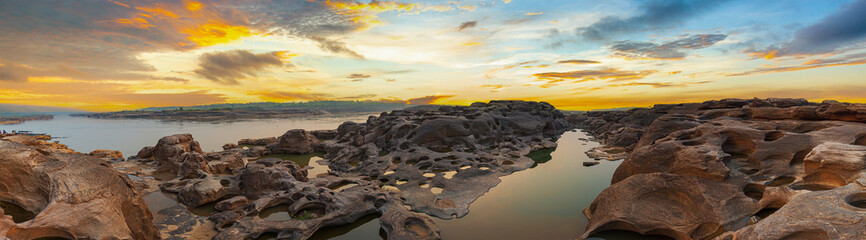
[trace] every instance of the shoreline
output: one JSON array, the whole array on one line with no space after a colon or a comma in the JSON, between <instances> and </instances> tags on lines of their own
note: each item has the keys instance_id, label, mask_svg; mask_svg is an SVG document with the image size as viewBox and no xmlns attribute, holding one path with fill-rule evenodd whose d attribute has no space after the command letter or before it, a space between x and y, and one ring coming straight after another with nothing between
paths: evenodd
<instances>
[{"instance_id":1,"label":"shoreline","mask_svg":"<svg viewBox=\"0 0 866 240\"><path fill-rule=\"evenodd\" d=\"M13 115L5 115L7 116L0 115L0 125L12 125L19 124L23 123L27 121L46 120L50 120L54 118L54 115L41 114L39 115L23 115L19 116Z\"/></svg>"}]
</instances>

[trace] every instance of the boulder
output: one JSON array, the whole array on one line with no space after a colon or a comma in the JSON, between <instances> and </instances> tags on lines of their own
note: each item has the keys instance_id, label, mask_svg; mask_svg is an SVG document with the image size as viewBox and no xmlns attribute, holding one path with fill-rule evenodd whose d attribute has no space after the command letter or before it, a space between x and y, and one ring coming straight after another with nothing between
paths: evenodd
<instances>
[{"instance_id":1,"label":"boulder","mask_svg":"<svg viewBox=\"0 0 866 240\"><path fill-rule=\"evenodd\" d=\"M316 137L302 129L294 129L286 132L286 133L279 137L279 141L268 145L269 150L274 153L299 154L313 153L315 145L319 144L319 141Z\"/></svg>"},{"instance_id":2,"label":"boulder","mask_svg":"<svg viewBox=\"0 0 866 240\"><path fill-rule=\"evenodd\" d=\"M98 158L107 158L120 159L124 159L122 154L120 151L112 150L108 150L98 149L89 153L89 155L94 156Z\"/></svg>"},{"instance_id":3,"label":"boulder","mask_svg":"<svg viewBox=\"0 0 866 240\"><path fill-rule=\"evenodd\" d=\"M16 223L8 220L7 216L0 216L0 238L19 239L53 238L76 239L159 239L160 235L156 227L152 222L153 217L139 192L125 175L118 172L102 160L91 156L77 153L66 153L62 148L57 151L47 146L30 146L7 140L0 140L0 169L4 170L0 177L0 197L3 201L20 207L34 216L31 221Z\"/></svg>"},{"instance_id":4,"label":"boulder","mask_svg":"<svg viewBox=\"0 0 866 240\"><path fill-rule=\"evenodd\" d=\"M167 136L160 139L153 150L153 158L162 163L170 163L176 165L182 163L185 158L184 153L203 153L198 142L194 140L191 134L176 134L178 135Z\"/></svg>"}]
</instances>

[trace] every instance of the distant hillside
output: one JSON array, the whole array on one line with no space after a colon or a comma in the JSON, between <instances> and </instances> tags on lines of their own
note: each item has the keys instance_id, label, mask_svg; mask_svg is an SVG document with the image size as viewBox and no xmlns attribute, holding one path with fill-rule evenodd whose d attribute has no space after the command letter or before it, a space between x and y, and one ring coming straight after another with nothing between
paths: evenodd
<instances>
[{"instance_id":1,"label":"distant hillside","mask_svg":"<svg viewBox=\"0 0 866 240\"><path fill-rule=\"evenodd\" d=\"M4 104L0 103L0 114L7 114L30 113L41 113L64 112L87 112L79 109L70 108L56 107L36 106L32 105L8 104Z\"/></svg>"},{"instance_id":2,"label":"distant hillside","mask_svg":"<svg viewBox=\"0 0 866 240\"><path fill-rule=\"evenodd\" d=\"M192 106L153 107L140 109L139 111L172 111L176 110L189 111L214 110L235 110L258 111L287 110L319 110L333 113L346 112L373 112L388 111L405 108L409 105L405 103L379 102L368 101L311 101L307 102L294 102L286 103L266 102L246 103L216 104Z\"/></svg>"}]
</instances>

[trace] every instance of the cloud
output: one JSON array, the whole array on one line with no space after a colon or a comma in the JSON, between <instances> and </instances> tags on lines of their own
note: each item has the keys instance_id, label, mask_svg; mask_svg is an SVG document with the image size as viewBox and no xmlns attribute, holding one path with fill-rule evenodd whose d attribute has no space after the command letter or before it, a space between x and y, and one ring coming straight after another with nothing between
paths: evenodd
<instances>
[{"instance_id":1,"label":"cloud","mask_svg":"<svg viewBox=\"0 0 866 240\"><path fill-rule=\"evenodd\" d=\"M746 52L758 57L769 59L780 57L823 54L833 52L859 42L866 40L866 5L866 0L857 0L849 4L843 5L841 9L823 18L814 24L801 28L795 32L793 41L776 44L763 50L747 50Z\"/></svg>"},{"instance_id":2,"label":"cloud","mask_svg":"<svg viewBox=\"0 0 866 240\"><path fill-rule=\"evenodd\" d=\"M204 53L200 58L199 69L193 71L200 76L218 83L231 85L238 84L238 79L249 77L256 76L258 72L268 67L277 67L285 65L279 56L278 52L271 52L256 54L246 50L223 51L225 52Z\"/></svg>"},{"instance_id":3,"label":"cloud","mask_svg":"<svg viewBox=\"0 0 866 240\"><path fill-rule=\"evenodd\" d=\"M432 96L428 96L417 98L413 98L406 100L409 104L416 105L421 105L434 104L437 100L454 97L454 95L430 95Z\"/></svg>"},{"instance_id":4,"label":"cloud","mask_svg":"<svg viewBox=\"0 0 866 240\"><path fill-rule=\"evenodd\" d=\"M254 92L250 95L255 95L265 101L273 101L280 102L284 101L307 100L322 100L333 99L334 97L332 94L318 93L292 92L280 91L275 91L271 92Z\"/></svg>"},{"instance_id":5,"label":"cloud","mask_svg":"<svg viewBox=\"0 0 866 240\"><path fill-rule=\"evenodd\" d=\"M348 48L345 43L337 40L328 39L324 37L318 36L310 36L308 38L318 43L320 48L330 51L334 53L343 54L351 57L360 59L364 59L364 56Z\"/></svg>"},{"instance_id":6,"label":"cloud","mask_svg":"<svg viewBox=\"0 0 866 240\"><path fill-rule=\"evenodd\" d=\"M621 87L636 86L649 86L653 88L683 87L686 87L692 85L696 85L710 83L713 81L701 81L697 82L632 82L621 84L611 84L603 86L598 87L586 88L577 88L572 90L595 91L605 89Z\"/></svg>"},{"instance_id":7,"label":"cloud","mask_svg":"<svg viewBox=\"0 0 866 240\"><path fill-rule=\"evenodd\" d=\"M25 67L12 64L2 64L0 67L0 81L23 82L27 81L27 75L24 73L29 69Z\"/></svg>"},{"instance_id":8,"label":"cloud","mask_svg":"<svg viewBox=\"0 0 866 240\"><path fill-rule=\"evenodd\" d=\"M187 79L175 77L155 77L150 79L154 80L171 81L176 82L187 83L190 81Z\"/></svg>"},{"instance_id":9,"label":"cloud","mask_svg":"<svg viewBox=\"0 0 866 240\"><path fill-rule=\"evenodd\" d=\"M664 42L659 44L648 42L619 41L612 44L610 48L614 56L623 57L627 59L647 59L670 60L683 60L686 56L685 50L691 50L705 48L709 47L727 38L726 34L701 34L699 35L692 35L683 37L676 40Z\"/></svg>"},{"instance_id":10,"label":"cloud","mask_svg":"<svg viewBox=\"0 0 866 240\"><path fill-rule=\"evenodd\" d=\"M362 94L361 95L342 97L339 99L347 99L351 100L358 99L368 99L373 98L379 96L376 94Z\"/></svg>"},{"instance_id":11,"label":"cloud","mask_svg":"<svg viewBox=\"0 0 866 240\"><path fill-rule=\"evenodd\" d=\"M786 72L804 70L826 67L859 65L866 64L866 59L864 56L854 55L855 56L833 59L816 59L807 61L800 65L777 67L768 67L758 68L748 71L728 74L727 76L742 76L758 74L771 73Z\"/></svg>"},{"instance_id":12,"label":"cloud","mask_svg":"<svg viewBox=\"0 0 866 240\"><path fill-rule=\"evenodd\" d=\"M472 28L476 26L477 25L477 21L468 21L462 23L458 26L457 31L462 31L468 28Z\"/></svg>"},{"instance_id":13,"label":"cloud","mask_svg":"<svg viewBox=\"0 0 866 240\"><path fill-rule=\"evenodd\" d=\"M357 73L353 73L346 77L352 79L358 79L369 78L372 76L368 74Z\"/></svg>"},{"instance_id":14,"label":"cloud","mask_svg":"<svg viewBox=\"0 0 866 240\"><path fill-rule=\"evenodd\" d=\"M562 64L598 64L602 62L590 60L585 60L573 59L571 60L562 60L557 62L557 63Z\"/></svg>"},{"instance_id":15,"label":"cloud","mask_svg":"<svg viewBox=\"0 0 866 240\"><path fill-rule=\"evenodd\" d=\"M651 0L643 3L637 8L643 10L636 15L628 18L622 18L610 16L602 18L594 23L584 27L580 27L575 30L577 34L582 40L597 41L604 41L621 34L643 31L667 29L681 25L687 19L698 16L711 10L725 1L723 0Z\"/></svg>"},{"instance_id":16,"label":"cloud","mask_svg":"<svg viewBox=\"0 0 866 240\"><path fill-rule=\"evenodd\" d=\"M566 72L550 72L538 73L531 75L538 80L547 82L541 87L548 87L561 82L567 81L576 83L581 82L601 80L616 81L634 80L641 79L647 76L659 72L655 70L626 71L613 68L606 68L608 69L596 70L585 70Z\"/></svg>"},{"instance_id":17,"label":"cloud","mask_svg":"<svg viewBox=\"0 0 866 240\"><path fill-rule=\"evenodd\" d=\"M544 14L543 13L543 12L528 12L523 15L531 16Z\"/></svg>"}]
</instances>

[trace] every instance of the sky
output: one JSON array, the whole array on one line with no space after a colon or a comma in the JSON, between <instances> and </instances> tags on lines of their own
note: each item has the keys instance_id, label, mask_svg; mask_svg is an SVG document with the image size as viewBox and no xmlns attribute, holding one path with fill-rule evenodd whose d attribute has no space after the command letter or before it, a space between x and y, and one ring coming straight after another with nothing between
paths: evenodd
<instances>
[{"instance_id":1,"label":"sky","mask_svg":"<svg viewBox=\"0 0 866 240\"><path fill-rule=\"evenodd\" d=\"M561 109L576 110L650 106L659 103L696 102L721 98L792 97L820 101L826 99L866 103L866 0L699 0L681 1L593 0L469 0L465 1L357 0L214 1L154 0L3 0L0 9L0 103L80 108L92 111L115 111L157 106L185 106L217 103L284 102L322 100L396 101L424 104L465 104L500 99L546 101Z\"/></svg>"}]
</instances>

